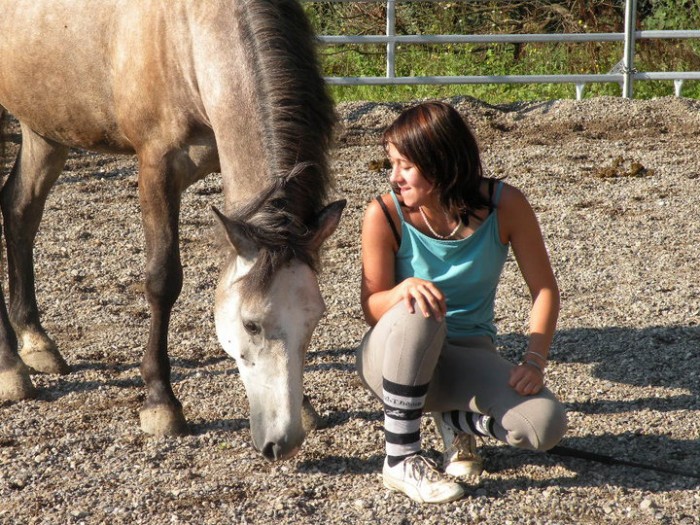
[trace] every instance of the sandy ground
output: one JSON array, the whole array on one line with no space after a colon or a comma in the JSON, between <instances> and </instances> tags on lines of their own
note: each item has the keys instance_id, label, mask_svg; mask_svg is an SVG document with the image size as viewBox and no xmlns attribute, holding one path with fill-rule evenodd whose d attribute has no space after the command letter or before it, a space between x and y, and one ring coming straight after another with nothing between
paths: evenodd
<instances>
[{"instance_id":1,"label":"sandy ground","mask_svg":"<svg viewBox=\"0 0 700 525\"><path fill-rule=\"evenodd\" d=\"M142 435L137 423L144 390L138 371L149 315L142 289L144 254L133 158L74 152L48 203L36 248L37 287L44 323L73 369L67 376L34 376L41 393L36 400L0 404L0 524L132 523L531 523L700 524L700 483L697 478L513 450L490 440L481 445L488 473L466 488L465 499L443 506L421 506L383 489L379 475L383 458L381 407L362 387L355 374L353 350L365 329L359 306L359 231L365 203L388 188L377 136L401 109L397 104L353 103L339 107L342 123L332 161L339 195L349 200L340 230L327 242L321 279L328 312L315 333L307 363L306 388L328 426L310 435L299 455L283 464L268 464L250 447L246 401L234 362L223 355L213 332L213 293L221 260L209 205L221 202L220 180L212 175L186 192L181 223L185 286L172 321L171 340L174 386L190 423L191 435L160 440ZM675 469L700 472L700 284L699 156L700 102L671 98L649 101L603 98L492 106L467 98L452 100L472 124L481 143L488 172L524 190L538 213L562 292L563 309L546 382L569 407L570 430L563 445ZM500 350L517 360L524 345L528 318L528 295L513 259L509 257L497 303ZM425 446L436 456L440 447L430 423L425 422ZM17 143L16 127L9 138Z\"/></svg>"}]
</instances>

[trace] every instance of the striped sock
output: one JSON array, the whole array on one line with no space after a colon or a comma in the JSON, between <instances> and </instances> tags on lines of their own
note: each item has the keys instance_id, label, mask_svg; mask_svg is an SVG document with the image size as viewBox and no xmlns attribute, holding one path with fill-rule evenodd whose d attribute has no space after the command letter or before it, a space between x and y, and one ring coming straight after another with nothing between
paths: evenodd
<instances>
[{"instance_id":1,"label":"striped sock","mask_svg":"<svg viewBox=\"0 0 700 525\"><path fill-rule=\"evenodd\" d=\"M394 383L384 378L383 383L384 424L387 460L389 466L393 467L407 457L419 453L421 449L420 427L423 408L429 384L415 386L411 386Z\"/></svg>"},{"instance_id":2,"label":"striped sock","mask_svg":"<svg viewBox=\"0 0 700 525\"><path fill-rule=\"evenodd\" d=\"M442 413L443 421L456 431L484 437L489 437L496 438L494 431L494 427L495 421L493 417L477 413L464 411L453 411Z\"/></svg>"}]
</instances>

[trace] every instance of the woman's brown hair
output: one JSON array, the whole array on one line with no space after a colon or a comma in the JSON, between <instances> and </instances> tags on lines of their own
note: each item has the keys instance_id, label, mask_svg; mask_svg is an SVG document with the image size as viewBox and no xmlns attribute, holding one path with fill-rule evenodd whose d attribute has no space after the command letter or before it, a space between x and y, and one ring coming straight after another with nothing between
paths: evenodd
<instances>
[{"instance_id":1,"label":"woman's brown hair","mask_svg":"<svg viewBox=\"0 0 700 525\"><path fill-rule=\"evenodd\" d=\"M385 149L391 142L401 155L414 164L423 176L435 186L440 202L446 210L456 210L467 224L469 215L473 215L475 211L489 206L489 200L480 192L480 184L483 178L483 172L478 145L476 139L466 123L452 106L438 101L432 101L419 104L406 109L397 118L384 132L382 139Z\"/></svg>"}]
</instances>

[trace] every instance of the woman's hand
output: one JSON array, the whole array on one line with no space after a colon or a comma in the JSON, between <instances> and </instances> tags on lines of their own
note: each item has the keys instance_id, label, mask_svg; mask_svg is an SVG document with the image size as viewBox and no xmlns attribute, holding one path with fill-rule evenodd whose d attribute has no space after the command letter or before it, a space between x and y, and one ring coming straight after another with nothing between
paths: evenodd
<instances>
[{"instance_id":1,"label":"woman's hand","mask_svg":"<svg viewBox=\"0 0 700 525\"><path fill-rule=\"evenodd\" d=\"M524 396L534 395L540 392L544 385L544 375L543 371L532 364L528 363L522 363L512 368L510 376L509 385L516 390L517 393Z\"/></svg>"},{"instance_id":2,"label":"woman's hand","mask_svg":"<svg viewBox=\"0 0 700 525\"><path fill-rule=\"evenodd\" d=\"M418 278L412 277L406 279L400 283L398 287L402 300L406 305L409 312L414 313L416 304L425 318L434 316L437 321L441 321L445 317L447 309L445 297L441 291L436 285L429 281Z\"/></svg>"}]
</instances>

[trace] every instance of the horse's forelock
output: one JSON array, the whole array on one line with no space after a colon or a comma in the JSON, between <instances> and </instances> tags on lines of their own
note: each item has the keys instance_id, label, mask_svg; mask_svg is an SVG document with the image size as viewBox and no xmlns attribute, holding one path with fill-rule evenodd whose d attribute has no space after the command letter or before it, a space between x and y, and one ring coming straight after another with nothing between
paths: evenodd
<instances>
[{"instance_id":1,"label":"horse's forelock","mask_svg":"<svg viewBox=\"0 0 700 525\"><path fill-rule=\"evenodd\" d=\"M276 274L281 268L295 259L305 263L315 272L317 263L316 257L310 252L299 252L290 247L286 247L282 249L269 250L262 248L259 253L255 263L248 273L240 281L241 286L240 290L243 300L245 300L265 294L269 289Z\"/></svg>"},{"instance_id":2,"label":"horse's forelock","mask_svg":"<svg viewBox=\"0 0 700 525\"><path fill-rule=\"evenodd\" d=\"M314 271L318 271L318 253L313 243L315 231L313 222L316 216L317 210L305 208L301 211L295 204L305 201L298 194L300 188L299 179L306 169L313 169L313 166L305 165L293 170L288 176L280 178L268 186L260 195L229 213L230 218L245 226L244 234L260 249L255 263L242 282L242 293L247 296L263 293L268 289L276 272L284 265L295 259L307 265Z\"/></svg>"}]
</instances>

